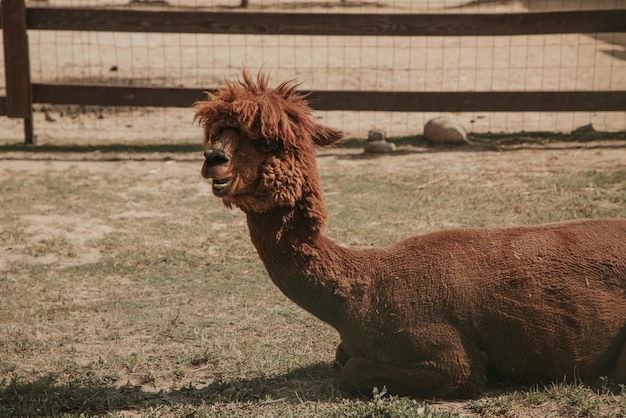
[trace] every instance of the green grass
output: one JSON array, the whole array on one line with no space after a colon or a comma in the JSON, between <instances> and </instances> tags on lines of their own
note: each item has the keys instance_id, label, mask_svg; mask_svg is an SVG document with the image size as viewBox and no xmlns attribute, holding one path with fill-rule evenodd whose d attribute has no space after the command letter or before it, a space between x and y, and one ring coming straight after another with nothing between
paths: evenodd
<instances>
[{"instance_id":1,"label":"green grass","mask_svg":"<svg viewBox=\"0 0 626 418\"><path fill-rule=\"evenodd\" d=\"M591 387L580 383L554 383L544 386L540 386L468 402L468 409L484 417L510 417L525 416L519 414L520 409L526 416L531 415L536 416L542 414L547 405L554 416L608 418L626 416L626 394L623 386L612 385L606 380L601 380Z\"/></svg>"},{"instance_id":2,"label":"green grass","mask_svg":"<svg viewBox=\"0 0 626 418\"><path fill-rule=\"evenodd\" d=\"M0 232L0 416L57 417L103 416L180 417L302 416L307 417L446 417L470 414L486 416L522 416L520 410L543 416L606 416L626 414L624 392L610 383L596 387L578 384L516 389L455 405L452 412L437 403L385 395L384 390L360 397L349 396L342 388L332 362L338 338L336 332L287 300L270 281L250 242L242 212L225 209L199 175L201 157L192 145L159 150L135 145L133 149L114 147L106 155L77 147L45 149L16 147L4 150L10 164L0 165L0 191L3 200ZM320 154L320 170L330 216L328 236L348 246L363 247L386 245L418 233L459 226L519 225L582 217L626 217L626 170L621 166L568 166L551 169L515 151L499 153L487 150L422 148L405 141L396 156L366 157L349 148L325 151Z\"/></svg>"}]
</instances>

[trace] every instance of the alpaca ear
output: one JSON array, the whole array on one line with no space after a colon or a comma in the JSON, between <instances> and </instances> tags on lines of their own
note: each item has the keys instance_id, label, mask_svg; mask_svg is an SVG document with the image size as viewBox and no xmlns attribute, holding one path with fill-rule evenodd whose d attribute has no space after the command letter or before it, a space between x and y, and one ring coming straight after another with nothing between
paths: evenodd
<instances>
[{"instance_id":1,"label":"alpaca ear","mask_svg":"<svg viewBox=\"0 0 626 418\"><path fill-rule=\"evenodd\" d=\"M334 144L338 141L343 138L343 132L321 125L316 125L314 134L312 135L312 139L315 144L320 147L328 146Z\"/></svg>"}]
</instances>

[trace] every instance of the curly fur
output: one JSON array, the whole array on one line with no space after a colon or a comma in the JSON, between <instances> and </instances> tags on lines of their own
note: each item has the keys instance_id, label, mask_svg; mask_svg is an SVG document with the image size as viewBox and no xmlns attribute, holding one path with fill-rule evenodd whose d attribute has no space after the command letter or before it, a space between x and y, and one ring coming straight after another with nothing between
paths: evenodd
<instances>
[{"instance_id":1,"label":"curly fur","mask_svg":"<svg viewBox=\"0 0 626 418\"><path fill-rule=\"evenodd\" d=\"M356 391L385 386L392 392L426 397L474 396L481 393L489 375L518 382L544 382L605 374L626 383L626 219L581 220L526 227L447 230L411 238L387 248L355 250L337 245L322 234L326 219L314 154L315 147L329 145L340 139L342 133L315 123L305 98L296 93L296 83L284 83L273 89L268 87L267 78L260 74L255 83L246 71L238 84L230 84L195 105L196 117L205 128L206 159L202 171L204 177L213 178L213 192L227 204L241 208L246 214L252 240L273 282L294 302L337 329L342 339L336 356L345 386Z\"/></svg>"},{"instance_id":2,"label":"curly fur","mask_svg":"<svg viewBox=\"0 0 626 418\"><path fill-rule=\"evenodd\" d=\"M237 84L226 83L226 87L215 93L207 93L207 100L195 103L195 117L205 128L205 149L218 136L221 130L231 127L236 128L247 138L253 141L264 141L277 150L277 154L266 161L263 167L261 177L262 188L252 197L244 199L235 199L225 198L224 203L228 206L235 205L247 212L264 212L275 206L299 206L309 220L311 229L319 232L325 225L326 214L317 180L317 171L314 158L314 147L330 145L341 137L341 132L314 124L311 115L311 111L304 96L295 93L297 84L286 82L273 89L267 87L267 77L259 74L256 84L245 70L241 81Z\"/></svg>"}]
</instances>

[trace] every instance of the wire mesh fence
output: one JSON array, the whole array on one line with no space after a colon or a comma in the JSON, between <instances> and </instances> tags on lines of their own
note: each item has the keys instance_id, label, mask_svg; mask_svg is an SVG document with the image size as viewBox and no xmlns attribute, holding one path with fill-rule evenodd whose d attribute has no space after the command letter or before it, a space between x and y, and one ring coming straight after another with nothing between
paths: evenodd
<instances>
[{"instance_id":1,"label":"wire mesh fence","mask_svg":"<svg viewBox=\"0 0 626 418\"><path fill-rule=\"evenodd\" d=\"M585 91L626 90L626 33L525 35L505 36L336 36L101 32L96 28L92 31L29 31L31 78L33 83L58 83L210 88L222 86L224 79L235 79L244 66L253 73L259 70L269 73L273 83L296 79L304 90L429 91L435 92L476 91ZM241 0L38 0L26 3L35 7L110 8L136 10L217 10L239 13L254 11L340 14L345 13L507 13L540 11L626 9L626 0L502 0L342 1L307 1L249 0L243 9ZM200 131L192 125L192 110L183 108L143 108L53 105L36 105L34 116L35 133L39 141L62 139L119 141L146 138L169 141L198 136ZM569 131L588 124L601 131L626 131L626 112L463 112L453 114L469 132ZM420 134L428 119L441 114L433 112L375 112L325 111L316 113L323 122L344 130L348 136L364 136L369 129L384 129L390 136ZM0 118L0 137L21 137L21 127L18 121Z\"/></svg>"}]
</instances>

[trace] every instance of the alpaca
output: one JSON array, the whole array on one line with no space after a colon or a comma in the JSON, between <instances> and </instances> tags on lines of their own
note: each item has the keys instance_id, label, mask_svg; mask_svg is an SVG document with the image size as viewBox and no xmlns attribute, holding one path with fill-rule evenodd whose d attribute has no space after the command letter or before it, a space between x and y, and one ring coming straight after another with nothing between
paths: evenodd
<instances>
[{"instance_id":1,"label":"alpaca","mask_svg":"<svg viewBox=\"0 0 626 418\"><path fill-rule=\"evenodd\" d=\"M390 393L423 397L473 397L482 393L488 376L520 383L544 382L607 375L626 383L626 220L611 219L577 220L526 227L455 229L412 237L390 247L375 249L348 249L333 242L322 233L327 219L315 159L315 148L331 145L341 139L342 133L314 122L306 97L296 93L297 84L287 82L270 89L267 76L259 73L255 80L245 69L241 78L194 104L195 118L204 129L205 160L200 173L212 182L212 192L228 207L238 207L245 213L251 239L272 281L291 300L337 330L342 339L335 353L344 386L351 391L367 391L385 386Z\"/></svg>"}]
</instances>

